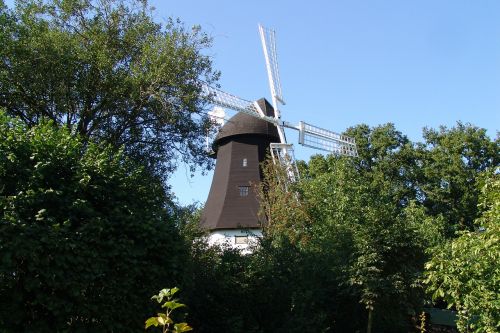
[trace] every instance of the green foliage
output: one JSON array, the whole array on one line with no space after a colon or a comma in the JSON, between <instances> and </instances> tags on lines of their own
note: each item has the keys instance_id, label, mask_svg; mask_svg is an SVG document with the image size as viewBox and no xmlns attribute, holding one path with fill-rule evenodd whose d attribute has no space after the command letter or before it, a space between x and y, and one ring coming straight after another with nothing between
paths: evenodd
<instances>
[{"instance_id":1,"label":"green foliage","mask_svg":"<svg viewBox=\"0 0 500 333\"><path fill-rule=\"evenodd\" d=\"M262 332L318 332L335 331L350 332L360 328L359 322L353 319L361 310L357 302L352 300L341 285L343 280L342 263L349 249L341 246L347 242L340 241L343 235L338 235L337 239L330 243L312 244L314 238L305 243L292 242L286 237L273 238L273 236L263 240L260 247L252 256L247 275L253 298L258 308L252 312ZM270 298L274 302L267 302Z\"/></svg>"},{"instance_id":2,"label":"green foliage","mask_svg":"<svg viewBox=\"0 0 500 333\"><path fill-rule=\"evenodd\" d=\"M425 259L425 249L433 239L439 239L439 229L426 229L423 224L433 224L425 214L422 208L411 202L405 207L395 194L394 187L398 188L400 184L396 181L389 181L383 173L385 169L373 167L369 170L357 169L353 161L331 157L327 159L316 157L310 171L310 179L304 183L304 198L314 210L315 221L312 233L316 237L321 237L324 243L329 237L331 242L338 242L338 235L342 235L342 242L345 252L340 249L337 255L347 258L337 270L343 272L340 283L348 290L352 297L365 306L368 312L368 326L371 319L375 320L376 331L396 331L404 329L408 314L419 307L421 300L421 292L417 284Z\"/></svg>"},{"instance_id":3,"label":"green foliage","mask_svg":"<svg viewBox=\"0 0 500 333\"><path fill-rule=\"evenodd\" d=\"M204 234L192 226L199 211L189 208L180 213L181 219L190 222L183 224L182 231L191 241L191 259L187 262L182 286L190 308L189 321L201 332L348 332L365 331L371 322L372 332L394 332L411 331L410 317L417 317L425 300L424 289L421 284L424 264L429 258L429 249L440 246L450 235L450 216L430 211L424 187L431 165L422 162L429 152L411 142L391 124L373 128L363 125L350 129L350 134L356 136L361 156L355 159L315 156L307 163L300 163L302 179L298 184L285 184L283 170L270 163L263 165L266 178L259 188L262 212L268 223L264 228L264 238L252 255L243 256L237 250L209 247L199 236ZM478 144L490 146L491 142L486 138ZM469 173L479 180L478 172L471 169ZM484 162L489 166L494 160Z\"/></svg>"},{"instance_id":4,"label":"green foliage","mask_svg":"<svg viewBox=\"0 0 500 333\"><path fill-rule=\"evenodd\" d=\"M426 282L428 290L434 300L443 300L447 303L449 308L454 307L458 312L458 327L461 332L482 332L491 333L500 331L500 300L499 296L500 282L500 179L497 173L483 180L481 206L483 210L482 214L476 221L476 231L463 231L458 238L448 242L434 252L432 259L426 265Z\"/></svg>"},{"instance_id":5,"label":"green foliage","mask_svg":"<svg viewBox=\"0 0 500 333\"><path fill-rule=\"evenodd\" d=\"M202 211L198 204L191 204L191 205L180 207L176 206L173 214L177 224L180 233L184 239L188 242L196 242L200 239L204 237L208 234L207 230L201 228L200 223Z\"/></svg>"},{"instance_id":6,"label":"green foliage","mask_svg":"<svg viewBox=\"0 0 500 333\"><path fill-rule=\"evenodd\" d=\"M423 190L431 165L422 163L426 150L414 144L389 124L372 128L361 125L350 130L360 144L360 157L356 159L315 156L307 163L300 163L302 179L298 184L285 184L283 170L270 163L263 165L267 177L259 188L262 212L268 222L264 229L264 238L251 256L243 256L236 250L209 247L199 237L203 232L192 227L198 211L187 209L182 219L192 222L183 225L183 231L192 241L190 261L186 263L186 271L182 285L190 308L189 321L201 332L346 332L365 331L369 325L373 332L394 332L411 331L410 317L417 318L425 298L422 280L425 262L429 259L429 250L442 244L450 235L450 216L431 211L427 205L427 196ZM484 181L472 168L469 173L477 180ZM492 143L486 138L478 144L488 146ZM494 160L484 162L489 166Z\"/></svg>"},{"instance_id":7,"label":"green foliage","mask_svg":"<svg viewBox=\"0 0 500 333\"><path fill-rule=\"evenodd\" d=\"M353 327L358 323L352 321L353 309L359 309L357 302L350 304L347 295L339 296L343 289L338 284L338 275L326 266L327 260L342 260L335 256L339 253L326 248L323 252L307 252L299 248L297 243L292 244L284 237L273 239L266 237L252 255L242 255L239 251L227 248L208 247L200 240L192 246L192 261L187 263L184 285L186 301L190 306L189 321L200 332L323 332L340 318L336 317L340 312L344 317L343 321L347 326L341 327L345 332L354 331ZM330 244L341 248L340 244Z\"/></svg>"},{"instance_id":8,"label":"green foliage","mask_svg":"<svg viewBox=\"0 0 500 333\"><path fill-rule=\"evenodd\" d=\"M236 250L208 246L204 239L200 238L192 242L190 260L184 264L185 272L182 286L184 291L183 298L189 306L190 312L187 321L199 332L253 332L256 325L251 314L255 308L251 289L247 283L246 274L249 257L243 256Z\"/></svg>"},{"instance_id":9,"label":"green foliage","mask_svg":"<svg viewBox=\"0 0 500 333\"><path fill-rule=\"evenodd\" d=\"M179 279L179 262L184 260L183 245L165 208L165 198L161 183L119 152L108 146L87 143L51 122L43 122L30 128L23 123L0 112L0 240L0 325L2 332L23 332L35 329L39 332L83 332L138 331L151 306L145 300L159 284Z\"/></svg>"},{"instance_id":10,"label":"green foliage","mask_svg":"<svg viewBox=\"0 0 500 333\"><path fill-rule=\"evenodd\" d=\"M171 332L178 333L190 331L193 329L185 322L175 323L172 317L172 312L177 309L185 306L185 304L179 303L178 300L173 298L175 294L180 290L176 287L171 289L162 289L158 294L153 296L152 298L161 304L164 298L165 300L164 304L162 304L162 308L166 308L165 313L158 313L156 317L151 317L146 320L145 325L146 329L152 326L156 327L161 326L163 333Z\"/></svg>"},{"instance_id":11,"label":"green foliage","mask_svg":"<svg viewBox=\"0 0 500 333\"><path fill-rule=\"evenodd\" d=\"M309 238L308 231L312 222L304 202L300 200L300 188L288 182L287 177L286 170L274 164L270 156L262 165L263 172L266 176L257 189L260 205L261 216L265 218L263 225L264 232L269 238L279 242L281 237L286 237L293 243L301 243L306 242Z\"/></svg>"},{"instance_id":12,"label":"green foliage","mask_svg":"<svg viewBox=\"0 0 500 333\"><path fill-rule=\"evenodd\" d=\"M479 175L488 168L496 168L500 162L500 136L494 142L486 135L486 131L468 124L464 124L459 122L456 127L451 128L441 127L437 130L431 129L424 129L425 144L420 145L418 149L420 163L423 177L419 183L424 205L431 215L443 215L447 222L447 232L450 237L458 230L472 230L474 221L478 217L479 189L476 184Z\"/></svg>"},{"instance_id":13,"label":"green foliage","mask_svg":"<svg viewBox=\"0 0 500 333\"><path fill-rule=\"evenodd\" d=\"M281 178L275 176L281 171L271 166L266 167L267 178L261 189L262 205L269 222L265 235L277 246L283 247L288 241L296 250L296 261L300 267L309 267L307 263L312 262L322 268L317 270L310 268L322 279L314 281L324 290L329 289L330 300L325 303L331 311L325 314L321 308L314 309L314 313L324 313L324 325L338 331L353 331L362 329L363 324L372 327L375 331L396 332L407 329L409 313L418 313L423 302L423 290L419 282L427 256L426 249L441 243L445 237L446 220L440 215L429 215L423 205L420 184L423 178L419 153L413 144L390 124L373 128L363 125L350 129L348 134L356 137L360 157L353 159L316 156L306 165L301 165L303 177L302 181L294 187L284 187ZM294 271L295 280L308 284L308 289L297 286L299 290L308 290L298 294L298 298L314 295L320 300L320 291L306 281L315 280L303 277L301 271ZM369 314L363 314L359 307L358 302L364 306ZM304 304L315 304L311 298ZM358 314L353 325L352 314ZM329 277L324 276L319 272L329 272ZM287 286L294 285L293 281L286 281ZM295 253L288 246L287 253Z\"/></svg>"},{"instance_id":14,"label":"green foliage","mask_svg":"<svg viewBox=\"0 0 500 333\"><path fill-rule=\"evenodd\" d=\"M205 112L206 102L200 95L202 81L214 82L219 74L213 71L210 57L204 55L203 50L211 46L211 39L197 27L187 28L178 20L168 20L164 25L156 23L146 1L132 0L64 0L18 0L13 10L0 5L0 106L30 126L38 123L43 118L51 119L86 138L124 148L125 154L141 162L162 177L176 166L176 156L195 165L212 165L204 151L204 135L209 124Z\"/></svg>"},{"instance_id":15,"label":"green foliage","mask_svg":"<svg viewBox=\"0 0 500 333\"><path fill-rule=\"evenodd\" d=\"M425 333L427 332L426 327L426 314L427 313L423 312L419 315L419 328L418 326L419 333Z\"/></svg>"},{"instance_id":16,"label":"green foliage","mask_svg":"<svg viewBox=\"0 0 500 333\"><path fill-rule=\"evenodd\" d=\"M418 199L419 195L417 185L420 178L420 172L418 166L419 161L415 153L414 146L407 137L395 128L393 124L389 123L371 128L363 124L347 129L346 134L355 138L357 144L359 156L350 167L369 177L374 186L382 186L390 189L389 195L393 203L399 206L407 205L412 200Z\"/></svg>"}]
</instances>

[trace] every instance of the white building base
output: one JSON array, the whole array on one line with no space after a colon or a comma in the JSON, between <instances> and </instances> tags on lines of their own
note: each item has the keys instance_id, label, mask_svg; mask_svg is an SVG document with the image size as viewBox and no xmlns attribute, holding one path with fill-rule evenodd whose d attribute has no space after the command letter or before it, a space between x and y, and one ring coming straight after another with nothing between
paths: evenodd
<instances>
[{"instance_id":1,"label":"white building base","mask_svg":"<svg viewBox=\"0 0 500 333\"><path fill-rule=\"evenodd\" d=\"M217 245L222 246L226 246L231 248L240 250L244 254L248 254L252 253L253 248L258 245L259 240L262 236L262 229L222 229L220 230L215 230L211 231L208 238L208 242L210 246Z\"/></svg>"}]
</instances>

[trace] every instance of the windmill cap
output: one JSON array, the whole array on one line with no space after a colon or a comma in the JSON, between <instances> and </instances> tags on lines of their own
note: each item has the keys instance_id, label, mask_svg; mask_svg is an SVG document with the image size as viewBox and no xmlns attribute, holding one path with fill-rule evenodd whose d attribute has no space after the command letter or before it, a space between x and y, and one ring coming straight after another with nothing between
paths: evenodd
<instances>
[{"instance_id":1,"label":"windmill cap","mask_svg":"<svg viewBox=\"0 0 500 333\"><path fill-rule=\"evenodd\" d=\"M245 113L239 112L228 120L226 124L221 128L214 142L213 147L215 151L220 144L222 140L226 139L230 137L248 135L255 135L264 136L279 140L279 135L276 126L271 123ZM274 110L267 100L261 97L257 102L264 113L270 117L274 117Z\"/></svg>"}]
</instances>

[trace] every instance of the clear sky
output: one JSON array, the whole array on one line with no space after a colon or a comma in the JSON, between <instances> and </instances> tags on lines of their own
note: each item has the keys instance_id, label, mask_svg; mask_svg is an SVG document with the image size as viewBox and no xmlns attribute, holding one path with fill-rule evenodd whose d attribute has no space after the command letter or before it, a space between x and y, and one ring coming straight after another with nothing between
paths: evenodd
<instances>
[{"instance_id":1,"label":"clear sky","mask_svg":"<svg viewBox=\"0 0 500 333\"><path fill-rule=\"evenodd\" d=\"M295 123L301 120L338 132L363 122L371 126L391 122L413 141L420 141L423 127L453 126L458 120L486 128L490 137L495 137L500 124L500 0L421 0L417 1L385 0L334 0L314 1L254 0L250 1L226 0L180 0L176 1L150 0L156 20L164 21L169 17L178 17L189 26L198 24L214 38L214 46L205 52L212 57L216 68L222 72L221 81L222 89L249 100L270 96L263 55L257 28L258 23L276 29L278 56L284 98L287 104L281 108L283 119ZM204 203L209 191L212 174L190 178L187 167L181 165L178 172L171 177L171 185L181 204ZM296 157L306 160L317 151L295 145ZM294 133L286 132L290 142L297 142Z\"/></svg>"},{"instance_id":2,"label":"clear sky","mask_svg":"<svg viewBox=\"0 0 500 333\"><path fill-rule=\"evenodd\" d=\"M431 0L427 1L354 0L306 1L158 1L151 1L156 8L155 15L160 21L169 16L178 17L188 25L200 24L204 30L214 37L214 47L207 52L213 57L216 68L222 72L222 89L249 100L270 96L262 50L257 28L258 23L276 29L278 56L284 98L287 103L282 109L282 118L295 123L302 120L339 132L350 126L365 123L371 126L391 122L413 141L420 141L423 127L453 126L458 120L486 128L490 137L494 138L500 126L500 1ZM172 177L171 184L181 204L205 201L209 191L212 175L190 177L186 167L181 165L178 172ZM297 158L306 160L316 151L295 145ZM287 133L290 142L297 142L293 133Z\"/></svg>"}]
</instances>

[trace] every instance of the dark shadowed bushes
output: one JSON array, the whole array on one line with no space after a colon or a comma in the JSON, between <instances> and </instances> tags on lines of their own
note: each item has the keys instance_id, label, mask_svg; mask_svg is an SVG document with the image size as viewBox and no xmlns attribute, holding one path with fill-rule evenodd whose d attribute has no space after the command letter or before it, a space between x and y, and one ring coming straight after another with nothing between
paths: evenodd
<instances>
[{"instance_id":1,"label":"dark shadowed bushes","mask_svg":"<svg viewBox=\"0 0 500 333\"><path fill-rule=\"evenodd\" d=\"M109 147L89 143L85 146L80 139L48 122L30 128L0 113L0 327L7 332L35 331L40 332L134 332L140 329L152 305L149 299L162 285L175 285L180 275L181 261L185 260L182 242L166 210L164 193L161 184L142 169L118 152Z\"/></svg>"}]
</instances>

